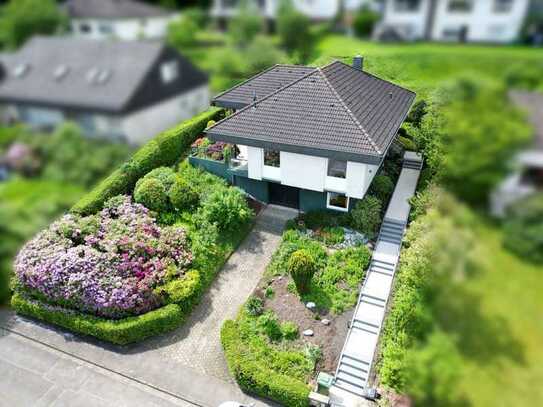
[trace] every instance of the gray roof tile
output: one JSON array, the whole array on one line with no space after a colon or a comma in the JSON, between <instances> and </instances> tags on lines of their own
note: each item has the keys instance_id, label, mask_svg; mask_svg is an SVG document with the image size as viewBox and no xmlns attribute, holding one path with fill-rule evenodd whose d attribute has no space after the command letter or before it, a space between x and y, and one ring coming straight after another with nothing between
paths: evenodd
<instances>
[{"instance_id":1,"label":"gray roof tile","mask_svg":"<svg viewBox=\"0 0 543 407\"><path fill-rule=\"evenodd\" d=\"M261 99L273 92L285 86L315 70L317 68L295 65L284 65L278 64L262 72L224 92L218 95L213 99L213 103L218 106L240 108L252 103L256 93L257 99Z\"/></svg>"},{"instance_id":2,"label":"gray roof tile","mask_svg":"<svg viewBox=\"0 0 543 407\"><path fill-rule=\"evenodd\" d=\"M173 13L166 9L139 1L129 0L69 0L63 5L67 13L71 18L104 18L108 19L131 18L142 18L166 16Z\"/></svg>"},{"instance_id":3,"label":"gray roof tile","mask_svg":"<svg viewBox=\"0 0 543 407\"><path fill-rule=\"evenodd\" d=\"M354 155L381 157L385 155L400 126L405 118L415 97L415 93L337 61L322 68L312 69L305 75L278 90L271 93L216 124L206 132L215 138L230 137L249 141L253 146L255 141L264 143L344 153Z\"/></svg>"}]
</instances>

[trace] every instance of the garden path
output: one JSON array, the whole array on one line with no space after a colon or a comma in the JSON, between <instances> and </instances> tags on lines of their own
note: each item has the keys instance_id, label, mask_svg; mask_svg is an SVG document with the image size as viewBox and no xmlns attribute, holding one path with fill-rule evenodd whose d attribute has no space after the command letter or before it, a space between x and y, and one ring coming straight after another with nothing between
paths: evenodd
<instances>
[{"instance_id":1,"label":"garden path","mask_svg":"<svg viewBox=\"0 0 543 407\"><path fill-rule=\"evenodd\" d=\"M255 288L280 241L285 221L297 215L297 211L269 205L260 213L251 232L229 259L199 304L183 326L172 332L136 345L121 347L70 334L58 328L39 322L16 316L10 309L0 308L0 374L3 378L9 373L0 392L9 391L12 397L21 397L22 402L9 405L41 405L34 402L39 392L44 398L45 405L66 405L83 406L108 405L122 406L123 393L142 394L141 402L135 401L133 396L127 397L130 406L156 406L191 405L215 407L226 400L234 400L259 407L272 404L251 397L243 393L229 375L220 342L220 329L224 320L234 318L240 307ZM68 361L60 361L70 365L69 369L55 369L59 355L67 357ZM92 396L111 397L99 404ZM87 372L88 368L97 369L101 375ZM35 374L29 373L35 366L41 369ZM32 377L33 383L24 381L24 377ZM25 397L33 402L24 403ZM57 400L47 398L59 396Z\"/></svg>"}]
</instances>

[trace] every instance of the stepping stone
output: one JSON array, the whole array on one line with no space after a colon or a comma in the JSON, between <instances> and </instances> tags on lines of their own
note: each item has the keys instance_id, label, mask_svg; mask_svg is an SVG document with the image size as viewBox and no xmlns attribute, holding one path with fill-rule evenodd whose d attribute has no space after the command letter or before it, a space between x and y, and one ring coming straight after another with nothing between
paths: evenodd
<instances>
[{"instance_id":1,"label":"stepping stone","mask_svg":"<svg viewBox=\"0 0 543 407\"><path fill-rule=\"evenodd\" d=\"M322 324L327 326L331 324L330 323L331 321L327 319L322 319L321 322Z\"/></svg>"},{"instance_id":2,"label":"stepping stone","mask_svg":"<svg viewBox=\"0 0 543 407\"><path fill-rule=\"evenodd\" d=\"M313 330L309 329L305 330L304 329L303 334L304 336L308 336L309 337L314 335L314 334Z\"/></svg>"}]
</instances>

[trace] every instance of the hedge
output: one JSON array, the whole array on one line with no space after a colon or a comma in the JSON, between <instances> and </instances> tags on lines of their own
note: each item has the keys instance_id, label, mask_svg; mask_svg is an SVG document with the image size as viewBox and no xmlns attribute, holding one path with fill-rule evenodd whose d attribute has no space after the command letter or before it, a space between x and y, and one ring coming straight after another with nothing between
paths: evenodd
<instances>
[{"instance_id":1,"label":"hedge","mask_svg":"<svg viewBox=\"0 0 543 407\"><path fill-rule=\"evenodd\" d=\"M118 320L110 320L46 304L26 297L15 291L11 301L12 307L19 313L53 324L84 335L92 336L105 341L120 345L124 345L140 341L147 338L173 330L184 321L184 312L178 304L170 304L138 316L130 317Z\"/></svg>"},{"instance_id":2,"label":"hedge","mask_svg":"<svg viewBox=\"0 0 543 407\"><path fill-rule=\"evenodd\" d=\"M217 108L212 108L160 134L151 140L138 150L129 161L125 163L99 184L71 208L72 212L84 215L95 213L100 210L107 199L117 195L130 193L137 180L153 169L162 166L174 165L181 159L183 154L206 127L209 120L218 119L224 110Z\"/></svg>"},{"instance_id":3,"label":"hedge","mask_svg":"<svg viewBox=\"0 0 543 407\"><path fill-rule=\"evenodd\" d=\"M310 392L309 386L302 382L286 375L283 375L269 369L263 362L252 357L249 350L240 337L239 329L235 321L229 320L223 324L221 331L221 341L226 357L229 370L231 374L236 380L239 385L244 391L273 400L288 407L307 407L309 403L308 397Z\"/></svg>"}]
</instances>

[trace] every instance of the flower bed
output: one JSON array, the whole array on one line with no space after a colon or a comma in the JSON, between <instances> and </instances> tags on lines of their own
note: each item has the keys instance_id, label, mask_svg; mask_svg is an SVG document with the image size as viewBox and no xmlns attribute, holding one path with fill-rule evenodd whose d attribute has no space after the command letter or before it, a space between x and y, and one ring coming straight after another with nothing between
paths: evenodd
<instances>
[{"instance_id":1,"label":"flower bed","mask_svg":"<svg viewBox=\"0 0 543 407\"><path fill-rule=\"evenodd\" d=\"M194 168L185 162L176 170L171 167L155 167L150 161L138 167L139 178L124 179L122 188L118 189L119 174L112 176L113 187L106 181L77 205L73 213L66 215L39 234L23 248L16 260L16 274L12 304L17 312L52 323L82 334L89 335L117 344L128 344L171 330L180 325L198 301L226 260L244 238L252 226L253 213L244 194L239 189L228 186L222 179ZM201 131L203 117L178 133L162 135L161 143L178 141L183 144L193 131ZM115 195L113 191L131 189L135 186L134 195ZM155 151L151 146L135 154L143 160L145 151ZM93 208L103 208L95 214Z\"/></svg>"},{"instance_id":2,"label":"flower bed","mask_svg":"<svg viewBox=\"0 0 543 407\"><path fill-rule=\"evenodd\" d=\"M164 300L154 292L155 287L165 283L166 278L182 278L192 262L192 254L188 246L186 231L182 228L170 227L160 228L143 205L132 203L129 196L111 199L99 214L85 217L70 214L66 215L39 234L22 249L15 261L15 271L18 290L42 299L51 304L60 305L96 316L117 319L147 312L162 305Z\"/></svg>"},{"instance_id":3,"label":"flower bed","mask_svg":"<svg viewBox=\"0 0 543 407\"><path fill-rule=\"evenodd\" d=\"M369 250L363 245L337 250L327 247L320 238L312 237L299 230L288 230L283 235L282 243L273 256L265 275L254 292L234 321L226 321L222 328L221 339L231 374L244 390L273 400L287 406L307 406L309 393L318 370L333 372L343 343L342 339L346 334L350 313L346 312L355 306L359 289L371 256ZM293 267L299 270L310 270L310 278L304 277L305 285L293 282ZM300 293L301 288L308 290Z\"/></svg>"},{"instance_id":4,"label":"flower bed","mask_svg":"<svg viewBox=\"0 0 543 407\"><path fill-rule=\"evenodd\" d=\"M197 139L191 146L191 154L196 157L210 159L216 161L227 161L234 155L240 151L236 151L236 146L225 142L211 142L207 137L203 137Z\"/></svg>"}]
</instances>

